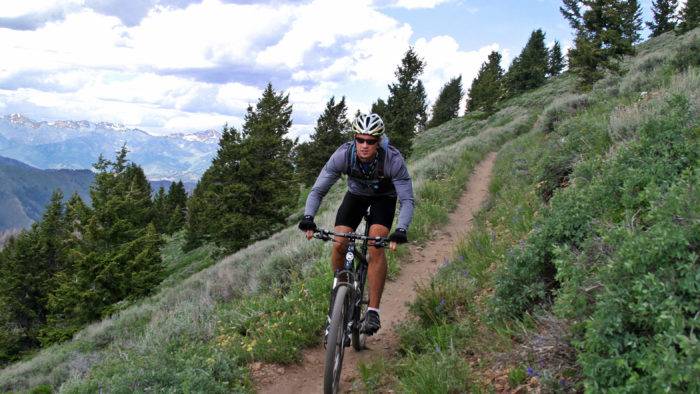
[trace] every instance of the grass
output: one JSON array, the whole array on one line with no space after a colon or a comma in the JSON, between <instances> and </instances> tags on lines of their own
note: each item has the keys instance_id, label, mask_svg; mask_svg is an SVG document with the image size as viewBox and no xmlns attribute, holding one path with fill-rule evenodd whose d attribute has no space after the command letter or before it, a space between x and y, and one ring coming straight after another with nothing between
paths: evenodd
<instances>
[{"instance_id":1,"label":"grass","mask_svg":"<svg viewBox=\"0 0 700 394\"><path fill-rule=\"evenodd\" d=\"M697 269L697 253L688 255L680 245L697 245L690 222L668 220L681 209L691 218L697 207L697 145L700 141L697 125L700 97L699 71L694 58L681 60L689 67L679 67L675 53L699 40L700 29L680 38L668 34L639 46L639 57L626 59L627 75L609 75L587 94L586 105L569 111L569 102L582 102L575 92L554 95L550 85L504 103L503 107L536 103L547 109L532 131L507 142L499 152L490 189L491 198L475 219L473 230L456 246L453 259L437 273L430 285L423 287L410 308L412 317L400 330L402 356L386 365L388 387L410 391L409 385L420 385L427 391L456 377L473 385L468 390L500 390L534 382L545 392L627 390L690 391L698 389L689 372L693 365L689 339L677 330L697 326L697 305L688 309L690 289L683 284ZM662 265L655 274L640 267L662 261L652 251L664 249L682 271L668 277ZM622 202L631 208L608 208L620 203L616 191L596 178L620 183L619 190L636 190L635 195ZM453 357L447 376L439 375L433 364L447 348ZM597 218L588 225L566 224L586 212ZM548 84L570 87L565 76ZM538 261L552 259L553 265L538 267ZM600 190L597 198L587 199L593 188ZM616 244L620 244L620 264L615 258ZM629 160L645 170L632 173L634 167ZM633 343L635 351L625 350L625 343ZM681 119L694 119L688 129ZM550 234L565 234L568 238L552 238ZM647 149L657 153L634 156ZM682 153L662 153L679 148ZM654 186L643 187L649 178ZM658 248L646 247L652 241ZM525 307L513 313L518 304ZM406 373L417 379L406 380Z\"/></svg>"},{"instance_id":2,"label":"grass","mask_svg":"<svg viewBox=\"0 0 700 394\"><path fill-rule=\"evenodd\" d=\"M507 101L488 119L481 115L454 120L417 136L414 158L409 162L418 204L409 236L417 242L428 240L434 228L445 222L473 169L486 153L502 146L494 170L490 201L475 219L474 230L456 246L454 258L437 275L432 284L420 289L418 301L411 308L415 317L401 328L402 358L383 361L381 378L369 370L361 374L369 391L390 387L409 392L436 392L489 390L479 378L492 362L487 355L517 353L517 341L527 341L540 325L536 308L522 320L505 317L494 294L505 289L503 279L509 268L504 263L526 248L542 218L552 215L545 194L557 202L562 190L592 178L607 159L615 156L621 146L638 138L638 128L675 94L685 96L695 117L700 106L700 74L694 65L681 72L651 52L671 60L677 47L697 40L697 31L676 39L666 35L640 46L640 58L628 59L627 76L609 76L588 93L589 107L577 112L566 111L553 125L550 135L530 131L545 107L558 97L573 93L575 82L569 75L559 76L543 87ZM302 347L317 344L328 298L328 245L306 241L293 226L232 255L216 261L216 251L207 247L182 256L174 252L179 235L175 235L164 251L171 276L156 294L80 331L71 341L42 350L29 359L0 370L1 391L58 390L69 392L197 391L206 392L251 391L247 364L252 361L297 362ZM559 293L539 282L538 272L528 265L510 272L516 280L534 280L512 288L527 295L516 299L525 304L556 300ZM316 220L323 227L330 227L344 187L340 182L327 196ZM556 386L557 378L575 382L581 375L565 376L548 364L538 371ZM389 258L393 276L400 269L400 255ZM514 357L509 372L529 359ZM586 388L595 392L594 375L589 373ZM545 166L544 162L555 162L566 171ZM585 332L586 326L574 325L574 334ZM645 96L634 89L651 88ZM566 263L568 255L562 251L558 256ZM466 359L477 360L470 367Z\"/></svg>"},{"instance_id":3,"label":"grass","mask_svg":"<svg viewBox=\"0 0 700 394\"><path fill-rule=\"evenodd\" d=\"M327 301L328 271L327 266L329 247L319 242L309 242L301 237L295 227L291 227L212 264L217 252L209 245L184 255L176 254L177 243L182 241L180 233L174 236L163 251L170 275L155 295L125 308L112 316L81 331L71 341L45 349L25 361L13 364L0 372L0 389L21 391L44 385L72 392L88 392L100 388L114 391L184 389L197 391L250 390L246 364L254 360L295 362L303 347L318 343ZM443 135L430 136L430 130L422 136L425 143L442 146L408 163L414 182L417 206L409 236L418 242L427 239L435 227L445 222L474 166L486 153L524 130L529 117L509 115L514 121L487 122L478 135L468 136L450 145L445 145ZM327 196L316 220L320 227L331 227L335 209L345 191L340 181ZM403 252L389 255L390 277L397 274ZM203 269L189 276L190 271Z\"/></svg>"}]
</instances>

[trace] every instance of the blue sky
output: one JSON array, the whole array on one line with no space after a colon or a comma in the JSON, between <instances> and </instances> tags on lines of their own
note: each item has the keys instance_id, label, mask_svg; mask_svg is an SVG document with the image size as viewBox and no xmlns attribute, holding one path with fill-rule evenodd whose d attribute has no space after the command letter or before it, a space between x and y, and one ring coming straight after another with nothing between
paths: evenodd
<instances>
[{"instance_id":1,"label":"blue sky","mask_svg":"<svg viewBox=\"0 0 700 394\"><path fill-rule=\"evenodd\" d=\"M549 44L558 39L565 48L571 43L571 30L559 12L559 0L470 0L238 1L216 0L4 0L0 12L0 114L20 113L38 120L83 120L116 122L157 134L219 128L225 123L240 126L247 106L256 102L268 81L277 89L288 93L294 109L294 124L291 135L304 138L313 131L314 123L330 97L346 96L350 112L367 111L373 101L388 94L386 86L393 81L393 72L410 45L428 62L423 78L431 103L442 85L453 76L462 75L465 91L489 52L496 49L503 54L504 68L518 54L533 29L543 28ZM647 21L651 0L641 1Z\"/></svg>"}]
</instances>

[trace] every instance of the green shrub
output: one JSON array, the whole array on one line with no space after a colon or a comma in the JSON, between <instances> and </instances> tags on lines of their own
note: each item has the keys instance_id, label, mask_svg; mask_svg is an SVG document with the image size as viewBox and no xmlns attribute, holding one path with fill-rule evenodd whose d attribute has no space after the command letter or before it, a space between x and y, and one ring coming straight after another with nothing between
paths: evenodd
<instances>
[{"instance_id":1,"label":"green shrub","mask_svg":"<svg viewBox=\"0 0 700 394\"><path fill-rule=\"evenodd\" d=\"M371 393L378 392L383 392L382 388L391 380L393 375L392 366L383 358L379 358L367 362L359 361L358 366L358 372L359 372L363 387L363 392Z\"/></svg>"},{"instance_id":2,"label":"green shrub","mask_svg":"<svg viewBox=\"0 0 700 394\"><path fill-rule=\"evenodd\" d=\"M221 307L219 311L218 334L215 341L223 348L250 361L255 360L280 363L289 363L299 361L301 356L301 349L307 346L318 342L328 310L329 291L332 275L325 261L317 264L318 272L303 281L299 280L293 281L288 291L277 290L271 293L261 293L235 303Z\"/></svg>"},{"instance_id":3,"label":"green shrub","mask_svg":"<svg viewBox=\"0 0 700 394\"><path fill-rule=\"evenodd\" d=\"M401 392L410 393L447 393L472 392L474 389L470 383L471 379L468 366L460 356L453 351L448 350L418 355L411 355L405 362L398 366L398 370Z\"/></svg>"},{"instance_id":4,"label":"green shrub","mask_svg":"<svg viewBox=\"0 0 700 394\"><path fill-rule=\"evenodd\" d=\"M687 101L679 96L669 101L664 117L650 120L640 131L639 139L620 149L612 159L606 162L595 158L577 168L573 175L576 185L556 193L533 231L525 242L510 251L502 268L497 272L493 308L498 316L519 316L540 302L551 299L552 291L558 289L561 282L574 278L577 274L558 275L554 262L555 250L565 247L577 250L583 250L587 239L600 236L608 222L618 223L635 216L635 212L650 209L649 193L654 190L665 190L673 179L698 158L699 153L695 141L696 137L687 126L690 114ZM561 261L578 261L575 259L565 259Z\"/></svg>"},{"instance_id":5,"label":"green shrub","mask_svg":"<svg viewBox=\"0 0 700 394\"><path fill-rule=\"evenodd\" d=\"M695 332L700 326L700 311L698 303L700 299L700 264L698 258L700 248L700 167L688 170L676 184L665 192L653 191L654 199L651 209L640 218L641 223L631 228L624 224L618 225L609 236L617 246L617 251L600 275L603 291L598 295L594 313L589 321L580 359L587 379L585 388L592 392L615 391L642 392L700 392L700 344Z\"/></svg>"},{"instance_id":6,"label":"green shrub","mask_svg":"<svg viewBox=\"0 0 700 394\"><path fill-rule=\"evenodd\" d=\"M671 63L674 68L679 71L684 71L691 67L696 67L700 66L700 40L696 40L682 46L677 50L676 54Z\"/></svg>"},{"instance_id":7,"label":"green shrub","mask_svg":"<svg viewBox=\"0 0 700 394\"><path fill-rule=\"evenodd\" d=\"M551 133L559 122L586 108L589 104L589 100L588 96L580 94L575 95L571 94L569 95L555 99L551 104L546 107L540 119L540 129L546 133Z\"/></svg>"},{"instance_id":8,"label":"green shrub","mask_svg":"<svg viewBox=\"0 0 700 394\"><path fill-rule=\"evenodd\" d=\"M30 394L51 394L53 391L51 386L49 385L43 384L45 385L40 385L33 388L30 392Z\"/></svg>"},{"instance_id":9,"label":"green shrub","mask_svg":"<svg viewBox=\"0 0 700 394\"><path fill-rule=\"evenodd\" d=\"M421 286L417 287L417 293L415 301L410 305L409 310L414 316L418 317L420 322L426 326L438 324L450 323L456 321L457 317L464 315L472 308L472 301L475 291L474 284L474 280L468 277L457 277L437 281L433 279L428 286Z\"/></svg>"},{"instance_id":10,"label":"green shrub","mask_svg":"<svg viewBox=\"0 0 700 394\"><path fill-rule=\"evenodd\" d=\"M508 381L511 388L515 388L522 384L526 382L528 375L526 371L521 365L510 370L508 374Z\"/></svg>"},{"instance_id":11,"label":"green shrub","mask_svg":"<svg viewBox=\"0 0 700 394\"><path fill-rule=\"evenodd\" d=\"M473 325L467 318L458 322L453 323L435 324L426 326L418 322L410 320L401 324L398 330L401 351L406 354L417 353L428 353L438 351L442 351L452 348L462 348L466 345L468 340L475 332Z\"/></svg>"}]
</instances>

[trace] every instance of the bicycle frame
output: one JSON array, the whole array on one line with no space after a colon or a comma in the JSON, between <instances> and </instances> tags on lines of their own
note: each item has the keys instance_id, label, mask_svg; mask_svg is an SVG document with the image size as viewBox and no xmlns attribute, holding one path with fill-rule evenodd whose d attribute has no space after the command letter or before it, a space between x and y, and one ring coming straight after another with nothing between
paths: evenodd
<instances>
[{"instance_id":1,"label":"bicycle frame","mask_svg":"<svg viewBox=\"0 0 700 394\"><path fill-rule=\"evenodd\" d=\"M368 239L362 240L360 249L358 250L355 239L350 239L345 252L345 259L343 269L336 272L333 283L332 289L331 305L333 304L338 286L347 286L351 292L350 297L352 307L351 312L347 317L349 321L344 322L348 330L352 330L354 324L359 324L362 304L369 301L363 299L364 289L366 284L368 264L367 256L368 246ZM364 236L368 237L369 226L366 226ZM367 218L365 217L365 223Z\"/></svg>"},{"instance_id":2,"label":"bicycle frame","mask_svg":"<svg viewBox=\"0 0 700 394\"><path fill-rule=\"evenodd\" d=\"M388 239L384 237L368 237L369 227L366 223L364 235L353 233L341 233L320 229L315 230L314 237L325 241L332 240L331 236L348 238L348 244L345 248L345 256L343 267L335 273L330 298L328 326L324 343L326 347L326 354L324 378L324 392L337 392L342 365L344 348L352 344L356 351L364 349L364 335L361 331L360 324L363 305L369 303L364 298L364 292L367 276L368 264L367 255L370 240L374 242L373 247L385 247L388 243ZM368 223L368 213L364 213L364 222ZM360 240L359 250L357 244Z\"/></svg>"}]
</instances>

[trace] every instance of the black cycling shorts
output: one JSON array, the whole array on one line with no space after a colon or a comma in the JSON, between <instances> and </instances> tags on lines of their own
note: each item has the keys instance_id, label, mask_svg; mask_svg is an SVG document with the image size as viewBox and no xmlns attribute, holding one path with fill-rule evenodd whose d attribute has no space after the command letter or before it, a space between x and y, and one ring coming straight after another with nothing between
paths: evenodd
<instances>
[{"instance_id":1,"label":"black cycling shorts","mask_svg":"<svg viewBox=\"0 0 700 394\"><path fill-rule=\"evenodd\" d=\"M352 194L347 192L337 212L335 226L341 225L350 227L355 231L359 225L368 207L371 207L368 221L370 226L373 224L380 224L390 229L392 225L395 213L397 199L396 196L361 196Z\"/></svg>"}]
</instances>

